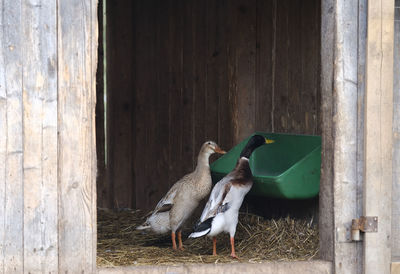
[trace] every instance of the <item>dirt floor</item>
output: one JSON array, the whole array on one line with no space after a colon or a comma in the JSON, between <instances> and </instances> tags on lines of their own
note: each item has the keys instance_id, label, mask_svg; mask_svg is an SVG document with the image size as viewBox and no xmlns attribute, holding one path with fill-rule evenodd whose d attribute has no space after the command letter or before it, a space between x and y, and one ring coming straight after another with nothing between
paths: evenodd
<instances>
[{"instance_id":1,"label":"dirt floor","mask_svg":"<svg viewBox=\"0 0 400 274\"><path fill-rule=\"evenodd\" d=\"M240 213L238 226L235 238L236 253L240 257L240 261L229 257L230 251L229 234L222 234L217 237L217 256L212 256L212 241L207 237L195 239L187 239L190 228L183 231L185 251L172 251L170 235L158 235L135 230L135 226L142 224L145 213L138 210L123 210L117 211L100 209L98 213L98 233L97 264L102 267L136 265L176 265L198 263L217 263L246 262L255 263L267 261L288 261L311 260L317 257L319 245L318 238L318 229L316 225L312 225L309 221L289 218L267 219L248 213Z\"/></svg>"}]
</instances>

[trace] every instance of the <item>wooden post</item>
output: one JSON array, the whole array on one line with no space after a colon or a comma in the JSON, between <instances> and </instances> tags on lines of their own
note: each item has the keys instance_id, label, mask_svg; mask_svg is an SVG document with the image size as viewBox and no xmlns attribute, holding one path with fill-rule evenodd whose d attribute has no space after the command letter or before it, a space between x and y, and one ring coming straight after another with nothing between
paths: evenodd
<instances>
[{"instance_id":1,"label":"wooden post","mask_svg":"<svg viewBox=\"0 0 400 274\"><path fill-rule=\"evenodd\" d=\"M338 0L331 11L335 14L334 29L335 36L334 40L333 93L332 115L333 155L333 174L334 236L334 273L360 273L362 268L361 242L351 242L351 225L352 219L357 218L362 214L362 208L358 207L361 196L361 183L357 172L359 150L359 121L364 118L360 110L362 106L360 102L360 87L361 83L359 76L359 56L365 54L363 45L359 45L359 33L365 23L358 20L359 16L364 11L360 7L358 1L346 1Z\"/></svg>"},{"instance_id":2,"label":"wooden post","mask_svg":"<svg viewBox=\"0 0 400 274\"><path fill-rule=\"evenodd\" d=\"M333 261L334 257L334 231L333 208L333 120L333 84L334 50L334 35L335 25L334 0L326 0L321 2L321 92L322 102L321 106L322 120L322 146L321 169L321 176L319 202L319 217L320 255L322 259L326 260Z\"/></svg>"},{"instance_id":3,"label":"wooden post","mask_svg":"<svg viewBox=\"0 0 400 274\"><path fill-rule=\"evenodd\" d=\"M393 89L393 54L394 20L394 0L374 0L368 2L368 19L367 42L365 112L365 137L364 176L365 180L364 187L364 216L378 216L378 233L366 233L364 244L364 273L390 273L391 251L391 210L392 170L392 145Z\"/></svg>"},{"instance_id":4,"label":"wooden post","mask_svg":"<svg viewBox=\"0 0 400 274\"><path fill-rule=\"evenodd\" d=\"M59 272L80 273L94 273L96 269L96 169L95 132L95 77L97 61L97 0L58 1L58 125L59 132L58 143L58 163L59 235Z\"/></svg>"},{"instance_id":5,"label":"wooden post","mask_svg":"<svg viewBox=\"0 0 400 274\"><path fill-rule=\"evenodd\" d=\"M392 260L395 261L400 262L400 5L400 1L396 0L395 15L394 38L394 64L393 107L394 108L393 115L393 174L392 197ZM396 265L399 272L400 272L400 263Z\"/></svg>"}]
</instances>

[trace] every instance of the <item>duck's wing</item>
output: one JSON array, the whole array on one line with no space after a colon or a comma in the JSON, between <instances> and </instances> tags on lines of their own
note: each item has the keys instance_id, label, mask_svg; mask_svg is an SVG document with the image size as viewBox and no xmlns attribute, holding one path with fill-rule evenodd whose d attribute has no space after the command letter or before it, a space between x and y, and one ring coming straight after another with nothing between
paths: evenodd
<instances>
[{"instance_id":1,"label":"duck's wing","mask_svg":"<svg viewBox=\"0 0 400 274\"><path fill-rule=\"evenodd\" d=\"M165 212L170 210L173 206L175 197L178 192L181 188L181 186L183 183L191 178L190 175L192 174L187 174L181 179L173 185L164 197L159 201L154 210L146 216L151 215L157 213Z\"/></svg>"},{"instance_id":2,"label":"duck's wing","mask_svg":"<svg viewBox=\"0 0 400 274\"><path fill-rule=\"evenodd\" d=\"M211 193L208 201L204 209L200 218L200 222L204 222L204 221L217 215L218 213L226 211L229 207L227 200L227 196L229 199L229 193L231 189L232 185L232 176L226 176L217 183L214 187Z\"/></svg>"}]
</instances>

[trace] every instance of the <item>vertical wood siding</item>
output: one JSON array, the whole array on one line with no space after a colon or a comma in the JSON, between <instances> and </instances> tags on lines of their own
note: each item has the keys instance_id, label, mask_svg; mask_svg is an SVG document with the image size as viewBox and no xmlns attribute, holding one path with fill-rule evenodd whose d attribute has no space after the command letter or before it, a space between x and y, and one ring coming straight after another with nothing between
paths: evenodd
<instances>
[{"instance_id":1,"label":"vertical wood siding","mask_svg":"<svg viewBox=\"0 0 400 274\"><path fill-rule=\"evenodd\" d=\"M0 199L1 203L0 216L1 225L0 232L1 240L0 259L0 268L4 273L23 272L23 238L24 206L23 202L24 198L23 171L23 150L24 146L23 131L23 104L22 93L23 89L22 74L23 73L22 62L23 58L22 53L23 42L22 23L23 21L21 12L22 6L22 1L2 1L1 20L3 31L1 31L1 65L2 69L0 93L2 119L1 122L3 131L0 136L2 147L2 158L3 162L1 163L3 180L0 181Z\"/></svg>"},{"instance_id":2,"label":"vertical wood siding","mask_svg":"<svg viewBox=\"0 0 400 274\"><path fill-rule=\"evenodd\" d=\"M334 206L334 238L335 272L340 273L362 273L362 263L361 242L351 242L350 234L351 230L351 220L362 214L362 208L357 206L362 198L362 186L357 171L357 166L363 165L363 159L358 159L359 153L358 148L363 146L357 136L364 133L360 129L359 121L364 120L364 115L361 111L363 104L363 92L359 93L363 78L358 76L364 72L359 70L359 56L365 56L365 44L359 44L359 32L365 28L366 21L359 23L359 18L366 18L361 15L366 11L361 8L358 2L344 1L336 1L336 8L335 28L334 61L333 112L331 118L333 122L333 188Z\"/></svg>"},{"instance_id":3,"label":"vertical wood siding","mask_svg":"<svg viewBox=\"0 0 400 274\"><path fill-rule=\"evenodd\" d=\"M96 179L95 123L94 119L95 101L95 76L97 65L97 5L95 0L91 1L58 1L58 44L58 138L58 169L59 237L59 272L95 272L96 262L96 189L93 183Z\"/></svg>"},{"instance_id":4,"label":"vertical wood siding","mask_svg":"<svg viewBox=\"0 0 400 274\"><path fill-rule=\"evenodd\" d=\"M392 185L393 174L392 170L393 152L393 79L394 13L394 0L381 0L379 1L368 1L368 27L366 45L367 49L366 54L365 114L365 123L364 138L365 142L364 161L364 167L363 212L364 216L379 216L379 233L366 233L364 239L364 270L366 274L373 273L390 273L391 251Z\"/></svg>"},{"instance_id":5,"label":"vertical wood siding","mask_svg":"<svg viewBox=\"0 0 400 274\"><path fill-rule=\"evenodd\" d=\"M0 273L95 273L96 251L96 187L95 182L96 162L94 117L97 32L96 1L38 1L6 1L1 2L0 20L2 28L0 32L0 226Z\"/></svg>"},{"instance_id":6,"label":"vertical wood siding","mask_svg":"<svg viewBox=\"0 0 400 274\"><path fill-rule=\"evenodd\" d=\"M393 170L392 209L392 256L394 261L400 261L400 1L396 0L394 34L394 70L393 103Z\"/></svg>"},{"instance_id":7,"label":"vertical wood siding","mask_svg":"<svg viewBox=\"0 0 400 274\"><path fill-rule=\"evenodd\" d=\"M334 69L335 17L335 0L324 0L321 5L321 99L322 97L321 106L322 133L321 162L321 176L319 200L319 225L320 247L320 255L322 259L332 261L334 260L334 217L332 209L334 205L333 196L333 182L334 178L333 171L333 155L334 141L333 136L334 132L333 123L333 112L334 108L333 93Z\"/></svg>"},{"instance_id":8,"label":"vertical wood siding","mask_svg":"<svg viewBox=\"0 0 400 274\"><path fill-rule=\"evenodd\" d=\"M47 273L56 272L58 267L57 210L57 104L57 75L56 71L57 57L56 1L47 2L33 1L29 3L24 1L22 7L23 20L22 25L24 37L29 43L22 43L23 56L22 61L23 73L22 77L23 81L22 87L23 97L23 165L24 171L23 182L24 188L23 192L24 202L24 221L23 226L24 238L24 270Z\"/></svg>"},{"instance_id":9,"label":"vertical wood siding","mask_svg":"<svg viewBox=\"0 0 400 274\"><path fill-rule=\"evenodd\" d=\"M176 180L193 169L196 163L198 150L204 141L211 139L228 149L256 130L310 134L321 134L320 111L319 65L320 61L320 2L315 0L299 1L242 1L238 0L230 1L168 1L151 0L147 1L121 1L108 7L110 24L107 30L110 35L107 46L112 52L108 65L109 92L111 97L110 122L110 139L109 180L102 192L112 193L113 207L151 208Z\"/></svg>"}]
</instances>

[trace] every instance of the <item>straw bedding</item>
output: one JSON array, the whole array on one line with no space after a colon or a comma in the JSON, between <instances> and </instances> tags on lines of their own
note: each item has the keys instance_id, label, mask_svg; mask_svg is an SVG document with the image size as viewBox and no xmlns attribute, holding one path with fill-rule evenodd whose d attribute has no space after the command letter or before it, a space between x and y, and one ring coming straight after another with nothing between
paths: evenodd
<instances>
[{"instance_id":1,"label":"straw bedding","mask_svg":"<svg viewBox=\"0 0 400 274\"><path fill-rule=\"evenodd\" d=\"M212 241L207 237L192 239L186 239L191 229L182 231L185 251L172 251L169 235L158 235L135 230L135 226L142 224L144 213L139 210L130 210L116 211L100 209L98 213L98 233L97 262L98 266L152 265L175 265L191 263L226 263L238 261L229 257L230 251L229 234L220 234L217 238L217 250L218 256L212 256ZM266 220L261 217L248 213L240 213L235 242L236 252L242 262L282 261L305 260L316 258L318 251L318 229L305 220L297 220L290 217Z\"/></svg>"}]
</instances>

